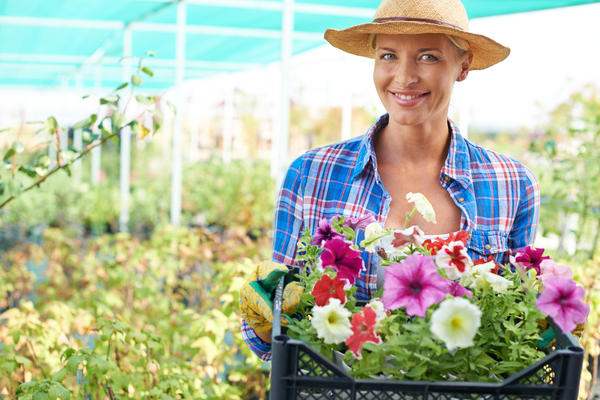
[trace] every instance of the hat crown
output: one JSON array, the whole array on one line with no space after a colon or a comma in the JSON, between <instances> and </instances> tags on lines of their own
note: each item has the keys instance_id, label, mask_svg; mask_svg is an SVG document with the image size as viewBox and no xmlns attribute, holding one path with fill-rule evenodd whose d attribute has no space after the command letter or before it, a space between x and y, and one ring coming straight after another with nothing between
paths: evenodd
<instances>
[{"instance_id":1,"label":"hat crown","mask_svg":"<svg viewBox=\"0 0 600 400\"><path fill-rule=\"evenodd\" d=\"M446 24L450 24L459 27L464 31L468 31L468 17L465 9L460 0L383 0L375 12L373 19L398 17L420 19L440 21Z\"/></svg>"}]
</instances>

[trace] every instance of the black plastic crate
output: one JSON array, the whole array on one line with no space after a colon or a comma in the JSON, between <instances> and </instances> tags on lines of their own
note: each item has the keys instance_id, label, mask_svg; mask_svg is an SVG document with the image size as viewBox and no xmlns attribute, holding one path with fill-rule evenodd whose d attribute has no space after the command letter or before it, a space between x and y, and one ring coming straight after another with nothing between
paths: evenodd
<instances>
[{"instance_id":1,"label":"black plastic crate","mask_svg":"<svg viewBox=\"0 0 600 400\"><path fill-rule=\"evenodd\" d=\"M356 379L302 341L295 340L282 333L280 325L282 281L278 288L274 303L274 314L270 400L315 400L319 399L338 400L478 400L577 400L584 352L574 337L570 334L557 336L556 349L536 363L499 383L469 382L445 382Z\"/></svg>"}]
</instances>

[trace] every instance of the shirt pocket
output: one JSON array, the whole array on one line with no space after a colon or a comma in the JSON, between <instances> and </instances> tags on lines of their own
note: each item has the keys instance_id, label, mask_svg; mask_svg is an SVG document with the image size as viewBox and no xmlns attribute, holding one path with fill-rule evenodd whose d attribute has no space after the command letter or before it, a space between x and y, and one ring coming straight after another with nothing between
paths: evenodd
<instances>
[{"instance_id":1,"label":"shirt pocket","mask_svg":"<svg viewBox=\"0 0 600 400\"><path fill-rule=\"evenodd\" d=\"M479 230L475 230L471 232L471 236L467 244L467 246L471 253L474 261L480 258L486 258L490 255L494 256L498 262L508 250L508 233L501 231Z\"/></svg>"}]
</instances>

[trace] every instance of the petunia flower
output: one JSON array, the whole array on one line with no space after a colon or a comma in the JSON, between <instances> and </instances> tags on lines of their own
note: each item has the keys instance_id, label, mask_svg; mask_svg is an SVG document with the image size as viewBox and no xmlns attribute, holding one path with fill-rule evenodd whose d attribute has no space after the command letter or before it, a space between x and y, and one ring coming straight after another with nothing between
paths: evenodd
<instances>
[{"instance_id":1,"label":"petunia flower","mask_svg":"<svg viewBox=\"0 0 600 400\"><path fill-rule=\"evenodd\" d=\"M317 230L313 236L311 240L311 245L317 246L321 246L324 241L330 240L334 238L339 238L343 239L345 236L339 233L332 228L330 224L326 218L322 218L319 222Z\"/></svg>"},{"instance_id":2,"label":"petunia flower","mask_svg":"<svg viewBox=\"0 0 600 400\"><path fill-rule=\"evenodd\" d=\"M493 260L485 263L475 265L471 268L469 273L464 275L461 280L466 285L470 287L474 287L486 290L490 288L498 293L505 293L509 286L513 286L513 282L493 272L496 266L495 262Z\"/></svg>"},{"instance_id":3,"label":"petunia flower","mask_svg":"<svg viewBox=\"0 0 600 400\"><path fill-rule=\"evenodd\" d=\"M449 281L449 294L450 294L455 297L461 297L465 295L467 295L470 299L473 296L471 291L463 286L457 282L450 280Z\"/></svg>"},{"instance_id":4,"label":"petunia flower","mask_svg":"<svg viewBox=\"0 0 600 400\"><path fill-rule=\"evenodd\" d=\"M389 233L384 229L380 223L376 222L372 222L365 227L365 237L363 241L359 244L366 249L365 250L372 253L376 251L376 249L380 244L380 239L385 236Z\"/></svg>"},{"instance_id":5,"label":"petunia flower","mask_svg":"<svg viewBox=\"0 0 600 400\"><path fill-rule=\"evenodd\" d=\"M466 272L469 267L471 266L472 262L468 254L464 243L459 241L453 241L443 246L436 254L435 259L438 267L445 269L448 278L453 280L457 279Z\"/></svg>"},{"instance_id":6,"label":"petunia flower","mask_svg":"<svg viewBox=\"0 0 600 400\"><path fill-rule=\"evenodd\" d=\"M324 274L315 284L311 293L315 298L315 304L318 306L325 306L331 298L339 299L342 305L346 302L346 295L344 289L345 281L337 278L331 278L328 274Z\"/></svg>"},{"instance_id":7,"label":"petunia flower","mask_svg":"<svg viewBox=\"0 0 600 400\"><path fill-rule=\"evenodd\" d=\"M314 306L312 310L312 316L311 323L316 330L319 338L323 339L325 343L332 344L340 343L346 340L353 332L350 327L350 322L349 318L351 314L350 311L343 307L339 299L332 298L326 306Z\"/></svg>"},{"instance_id":8,"label":"petunia flower","mask_svg":"<svg viewBox=\"0 0 600 400\"><path fill-rule=\"evenodd\" d=\"M583 302L585 294L584 290L581 286L577 286L573 280L562 277L553 277L547 279L544 283L544 288L537 300L536 305L541 311L550 316L559 328L565 333L570 332L576 328L576 323L584 323L589 311L589 306Z\"/></svg>"},{"instance_id":9,"label":"petunia flower","mask_svg":"<svg viewBox=\"0 0 600 400\"><path fill-rule=\"evenodd\" d=\"M548 256L542 256L544 249L542 248L538 248L536 249L528 246L520 252L519 251L515 257L511 256L510 259L511 263L523 271L530 269L534 269L539 277L540 274L540 265L543 260L551 258Z\"/></svg>"},{"instance_id":10,"label":"petunia flower","mask_svg":"<svg viewBox=\"0 0 600 400\"><path fill-rule=\"evenodd\" d=\"M382 299L384 305L387 310L394 310L405 306L408 315L416 315L420 317L424 317L428 308L444 299L449 292L449 288L448 281L439 274L431 257L416 254L408 255L402 263L393 264L387 267L385 272L384 289Z\"/></svg>"},{"instance_id":11,"label":"petunia flower","mask_svg":"<svg viewBox=\"0 0 600 400\"><path fill-rule=\"evenodd\" d=\"M382 320L388 316L388 311L387 313L385 309L383 303L380 299L375 298L371 300L367 304L376 314L376 318L378 323Z\"/></svg>"},{"instance_id":12,"label":"petunia flower","mask_svg":"<svg viewBox=\"0 0 600 400\"><path fill-rule=\"evenodd\" d=\"M423 217L427 221L431 223L436 223L436 217L435 212L431 204L427 199L422 193L414 193L410 192L405 196L409 203L414 203L417 210Z\"/></svg>"},{"instance_id":13,"label":"petunia flower","mask_svg":"<svg viewBox=\"0 0 600 400\"><path fill-rule=\"evenodd\" d=\"M475 305L463 298L450 298L443 301L440 305L438 309L433 312L431 319L431 332L438 338L443 341L450 352L454 351L455 349L468 347L473 345L473 340L481 323L481 310Z\"/></svg>"},{"instance_id":14,"label":"petunia flower","mask_svg":"<svg viewBox=\"0 0 600 400\"><path fill-rule=\"evenodd\" d=\"M417 226L411 226L403 230L394 231L387 235L381 238L381 246L385 251L388 257L400 256L405 254L408 246L412 244L419 246L422 241L423 231Z\"/></svg>"},{"instance_id":15,"label":"petunia flower","mask_svg":"<svg viewBox=\"0 0 600 400\"><path fill-rule=\"evenodd\" d=\"M369 342L376 344L380 344L382 339L375 333L376 319L376 313L370 306L364 306L362 313L355 313L352 318L351 327L353 334L345 340L345 343L349 349L357 358L361 359L361 350L364 343Z\"/></svg>"},{"instance_id":16,"label":"petunia flower","mask_svg":"<svg viewBox=\"0 0 600 400\"><path fill-rule=\"evenodd\" d=\"M353 284L355 280L359 275L360 271L364 268L362 258L360 257L360 253L352 249L350 244L339 238L335 238L325 242L323 246L324 251L320 254L320 258L323 268L331 267L338 272L337 278L348 280L350 284Z\"/></svg>"},{"instance_id":17,"label":"petunia flower","mask_svg":"<svg viewBox=\"0 0 600 400\"><path fill-rule=\"evenodd\" d=\"M573 271L568 266L564 265L560 265L556 264L553 260L549 259L544 259L540 264L541 273L538 277L545 283L549 278L556 277L562 277L568 279L573 279Z\"/></svg>"},{"instance_id":18,"label":"petunia flower","mask_svg":"<svg viewBox=\"0 0 600 400\"><path fill-rule=\"evenodd\" d=\"M355 231L360 230L364 230L370 223L376 222L376 216L372 213L368 213L359 217L349 217L345 219L343 226L352 228Z\"/></svg>"},{"instance_id":19,"label":"petunia flower","mask_svg":"<svg viewBox=\"0 0 600 400\"><path fill-rule=\"evenodd\" d=\"M492 273L497 274L499 269L499 267L497 263L496 263L493 255L488 255L488 257L486 258L480 258L474 261L473 264L476 265L485 264L489 262L493 262L494 266L491 270Z\"/></svg>"}]
</instances>

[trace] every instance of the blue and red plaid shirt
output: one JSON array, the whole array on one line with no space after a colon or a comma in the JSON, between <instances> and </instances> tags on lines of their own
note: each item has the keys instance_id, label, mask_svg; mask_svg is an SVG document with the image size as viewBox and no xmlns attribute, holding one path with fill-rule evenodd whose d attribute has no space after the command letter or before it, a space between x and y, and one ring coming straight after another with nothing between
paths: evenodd
<instances>
[{"instance_id":1,"label":"blue and red plaid shirt","mask_svg":"<svg viewBox=\"0 0 600 400\"><path fill-rule=\"evenodd\" d=\"M279 195L275 215L273 260L288 265L294 265L297 242L306 226L314 234L320 219L342 215L346 217L359 217L372 212L381 224L385 221L390 209L391 197L384 187L379 176L373 142L374 135L388 124L388 114L381 117L364 135L339 143L311 150L294 161L288 170ZM440 173L439 180L461 211L461 228L470 234L467 244L468 253L474 260L492 255L498 263L506 263L510 253L533 244L538 227L540 200L538 183L533 173L519 162L493 151L487 150L463 137L450 119L451 141L448 155ZM355 282L357 299L368 299L376 292L378 256L364 252L365 268ZM242 333L250 348L263 360L270 360L270 345L260 340L243 320ZM359 242L364 232L358 232Z\"/></svg>"}]
</instances>

